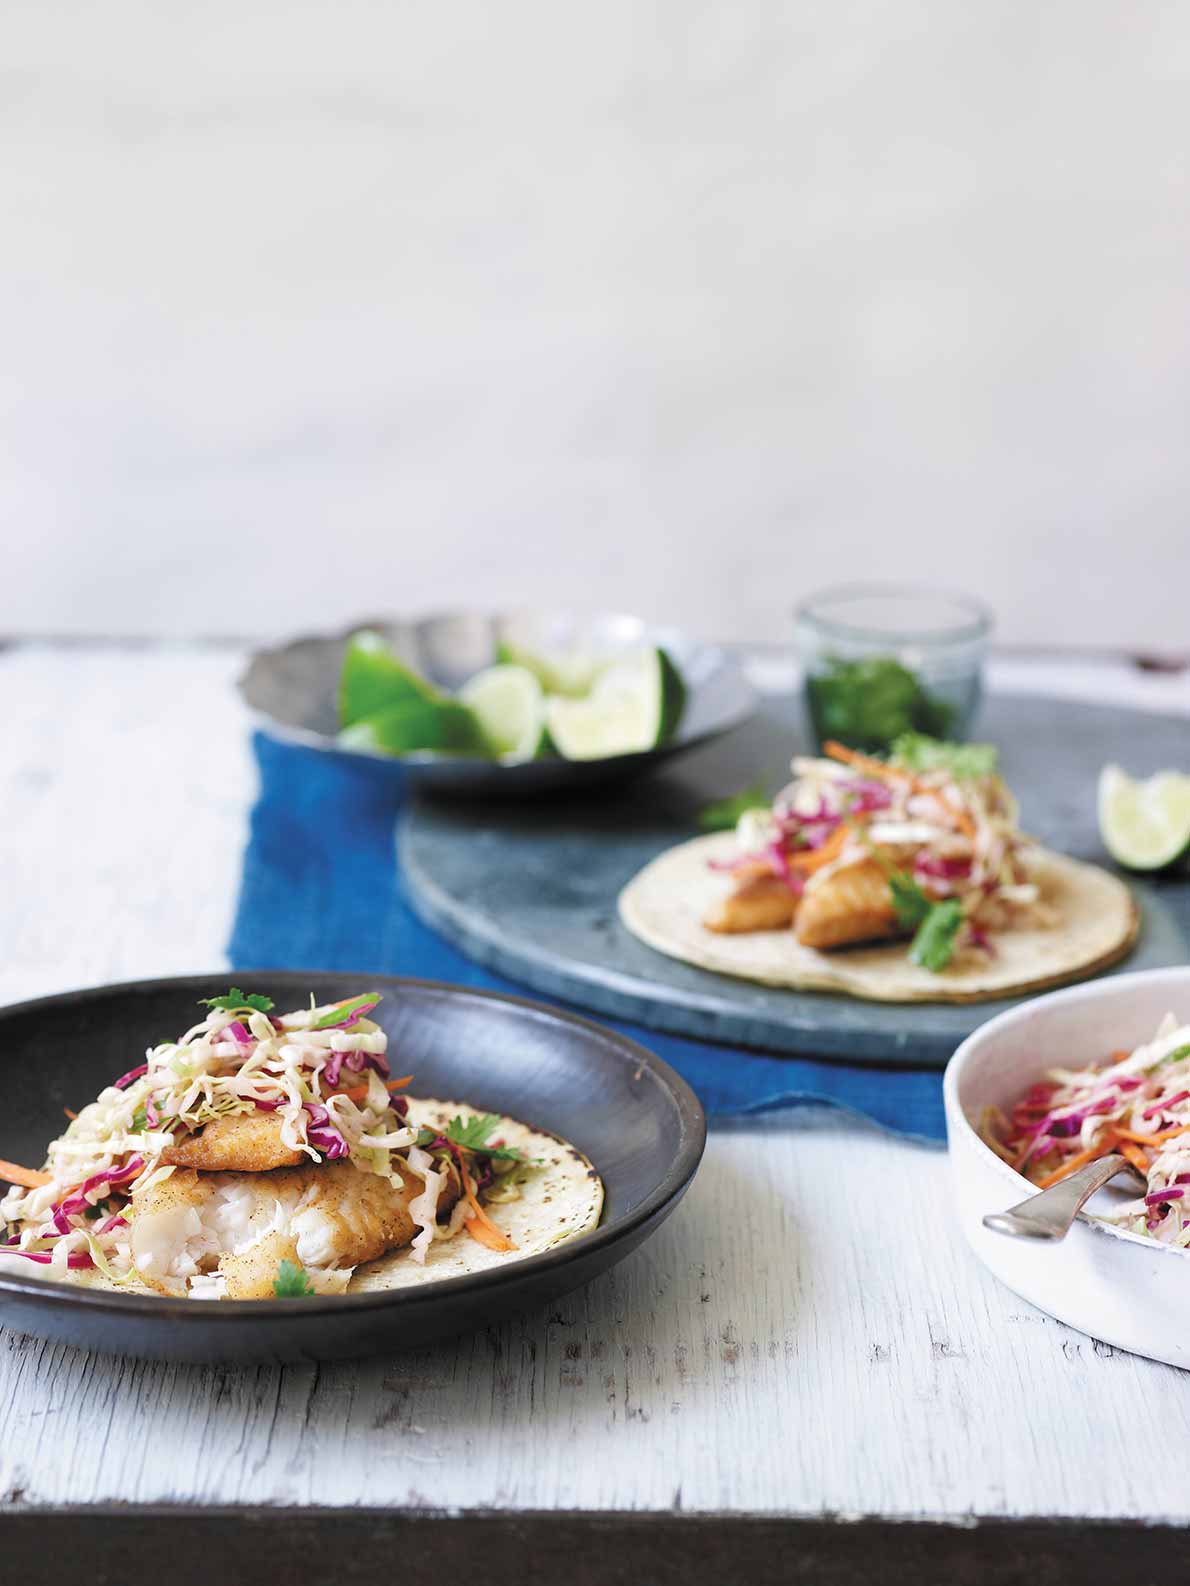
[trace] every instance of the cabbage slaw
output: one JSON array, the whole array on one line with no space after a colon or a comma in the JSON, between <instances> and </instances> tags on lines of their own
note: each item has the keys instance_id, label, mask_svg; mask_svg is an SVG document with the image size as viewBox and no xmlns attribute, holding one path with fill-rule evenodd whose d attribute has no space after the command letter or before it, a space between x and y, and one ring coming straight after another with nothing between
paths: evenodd
<instances>
[{"instance_id":1,"label":"cabbage slaw","mask_svg":"<svg viewBox=\"0 0 1190 1586\"><path fill-rule=\"evenodd\" d=\"M1045 1079L1030 1087L1005 1116L1000 1108L987 1108L979 1125L982 1138L999 1156L1041 1189L1056 1184L1085 1164L1114 1151L1124 1155L1146 1180L1146 1193L1101 1219L1132 1232L1183 1249L1190 1244L1190 1028L1170 1013L1151 1040L1132 1051L1116 1051L1104 1062L1081 1069L1051 1068Z\"/></svg>"},{"instance_id":2,"label":"cabbage slaw","mask_svg":"<svg viewBox=\"0 0 1190 1586\"><path fill-rule=\"evenodd\" d=\"M1055 919L1029 872L1032 843L1018 828L1016 803L994 768L994 751L940 744L916 735L905 735L885 762L828 741L823 758L797 757L792 762L793 779L777 795L769 811L746 809L735 828L741 857L722 868L754 875L768 870L800 897L849 867L875 859L888 876L896 904L902 887L909 885L926 908L954 899L962 912L953 947L993 954L992 931L1023 924L1053 924Z\"/></svg>"},{"instance_id":3,"label":"cabbage slaw","mask_svg":"<svg viewBox=\"0 0 1190 1586\"><path fill-rule=\"evenodd\" d=\"M0 1218L10 1231L0 1243L0 1255L20 1257L47 1268L50 1276L94 1266L116 1282L135 1276L126 1211L128 1201L175 1171L159 1161L169 1144L217 1119L265 1111L279 1113L281 1141L316 1162L349 1159L358 1168L403 1183L393 1153L401 1153L412 1168L417 1133L404 1122L408 1103L391 1093L410 1079L389 1080L386 1033L368 1017L381 995L372 993L275 1017L251 1004L216 1007L177 1041L158 1045L84 1107L50 1146L44 1173L29 1173L0 1200ZM436 1210L442 1175L426 1174L424 1191L410 1206L418 1230L413 1259L422 1259L436 1232Z\"/></svg>"}]
</instances>

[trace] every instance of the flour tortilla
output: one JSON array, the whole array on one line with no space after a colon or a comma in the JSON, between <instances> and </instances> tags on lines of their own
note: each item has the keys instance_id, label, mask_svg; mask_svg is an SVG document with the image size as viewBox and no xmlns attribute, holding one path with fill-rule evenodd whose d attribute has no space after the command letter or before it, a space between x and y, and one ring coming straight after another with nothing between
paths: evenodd
<instances>
[{"instance_id":1,"label":"flour tortilla","mask_svg":"<svg viewBox=\"0 0 1190 1586\"><path fill-rule=\"evenodd\" d=\"M604 1185L587 1157L561 1138L503 1116L489 1137L521 1150L533 1165L519 1184L520 1199L484 1205L489 1217L512 1239L517 1248L508 1253L489 1250L461 1229L453 1238L434 1240L422 1265L413 1259L407 1246L356 1268L346 1290L348 1294L398 1289L505 1266L548 1249L597 1227L604 1202ZM409 1097L409 1123L443 1129L454 1116L473 1117L478 1109L466 1103ZM95 1268L72 1271L66 1280L72 1285L161 1298L157 1292L133 1280L114 1284ZM49 1277L48 1268L31 1268L32 1276ZM236 1302L195 1300L193 1304L227 1304Z\"/></svg>"},{"instance_id":2,"label":"flour tortilla","mask_svg":"<svg viewBox=\"0 0 1190 1586\"><path fill-rule=\"evenodd\" d=\"M790 929L738 934L716 934L701 924L706 912L732 884L729 876L710 867L709 861L729 862L739 856L734 832L699 837L669 850L645 867L621 892L618 911L625 926L649 946L669 956L718 973L780 987L841 992L867 1000L894 1002L970 1002L1008 996L1086 977L1122 958L1134 943L1140 921L1129 888L1103 869L1044 850L1034 850L1030 873L1061 920L1053 927L1004 930L994 935L995 957L967 953L937 974L910 963L905 940L821 952L800 945Z\"/></svg>"}]
</instances>

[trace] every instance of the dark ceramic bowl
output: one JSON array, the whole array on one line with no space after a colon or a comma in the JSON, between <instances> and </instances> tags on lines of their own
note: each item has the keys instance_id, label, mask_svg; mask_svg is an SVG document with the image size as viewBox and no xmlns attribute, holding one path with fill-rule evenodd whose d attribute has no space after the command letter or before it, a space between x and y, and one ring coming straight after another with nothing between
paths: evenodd
<instances>
[{"instance_id":1,"label":"dark ceramic bowl","mask_svg":"<svg viewBox=\"0 0 1190 1586\"><path fill-rule=\"evenodd\" d=\"M522 796L566 791L631 777L730 731L753 714L757 698L736 660L721 649L674 629L654 627L626 614L452 612L413 620L361 621L339 634L303 637L256 653L238 682L240 695L269 735L315 750L372 764L378 771L411 776L422 786L461 797ZM547 650L577 645L608 655L645 643L663 647L679 668L687 690L686 707L674 737L654 750L589 761L570 761L555 755L513 764L471 756L422 750L399 756L342 746L337 740L337 687L346 640L364 627L379 632L406 664L450 692L495 661L499 641L509 639Z\"/></svg>"},{"instance_id":2,"label":"dark ceramic bowl","mask_svg":"<svg viewBox=\"0 0 1190 1586\"><path fill-rule=\"evenodd\" d=\"M394 1292L250 1302L181 1301L74 1287L20 1272L0 1274L0 1324L87 1348L147 1357L192 1360L325 1360L398 1349L488 1324L516 1311L531 1310L586 1282L629 1253L660 1225L682 1196L699 1164L705 1141L705 1117L693 1092L674 1071L639 1045L585 1020L519 999L406 978L268 972L236 974L237 984L271 995L280 1007L341 999L377 986L386 993L375 1015L420 1093L460 1100L561 1135L588 1155L604 1179L607 1198L599 1227L569 1242L501 1268ZM46 1145L63 1127L63 1106L80 1107L152 1045L180 1033L194 1019L197 1000L228 979L218 973L78 991L0 1009L0 1046L9 1078L0 1125L0 1157L28 1163L42 1162Z\"/></svg>"}]
</instances>

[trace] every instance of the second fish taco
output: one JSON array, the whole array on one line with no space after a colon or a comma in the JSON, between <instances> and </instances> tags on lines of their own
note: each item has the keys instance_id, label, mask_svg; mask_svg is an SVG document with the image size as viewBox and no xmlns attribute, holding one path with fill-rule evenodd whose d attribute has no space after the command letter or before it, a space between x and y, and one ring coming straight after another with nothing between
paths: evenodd
<instances>
[{"instance_id":1,"label":"second fish taco","mask_svg":"<svg viewBox=\"0 0 1190 1586\"><path fill-rule=\"evenodd\" d=\"M998 997L1087 975L1123 957L1135 938L1139 919L1130 892L1118 879L1098 868L1044 849L1019 830L1015 801L995 768L995 751L988 745L951 745L913 734L899 740L888 760L878 760L829 743L823 758L797 758L792 779L767 810L747 811L734 833L699 838L666 852L644 869L620 894L620 918L635 935L664 953L719 972L790 988L834 990L885 1001L966 1001Z\"/></svg>"}]
</instances>

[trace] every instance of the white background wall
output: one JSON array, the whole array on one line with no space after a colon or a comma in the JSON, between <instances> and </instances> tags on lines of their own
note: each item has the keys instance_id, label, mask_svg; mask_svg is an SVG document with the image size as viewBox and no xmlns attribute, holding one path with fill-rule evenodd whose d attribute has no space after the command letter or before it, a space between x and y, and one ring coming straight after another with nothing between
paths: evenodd
<instances>
[{"instance_id":1,"label":"white background wall","mask_svg":"<svg viewBox=\"0 0 1190 1586\"><path fill-rule=\"evenodd\" d=\"M1180 0L1051 0L1042 7L1003 0L442 1L214 0L188 8L143 0L15 0L4 9L0 50L0 516L6 549L0 631L281 632L388 606L547 601L623 605L722 635L782 637L793 599L818 584L867 572L931 577L980 590L995 603L1006 639L1185 646L1190 540L1190 9Z\"/></svg>"}]
</instances>

